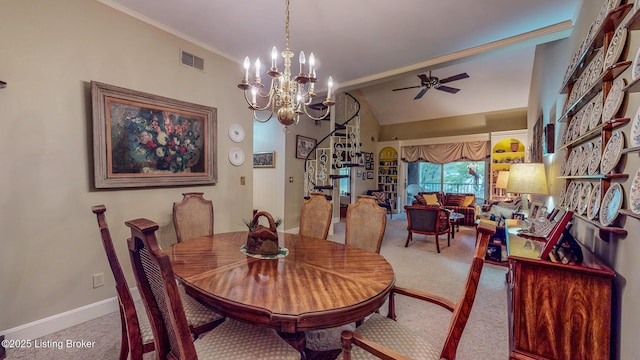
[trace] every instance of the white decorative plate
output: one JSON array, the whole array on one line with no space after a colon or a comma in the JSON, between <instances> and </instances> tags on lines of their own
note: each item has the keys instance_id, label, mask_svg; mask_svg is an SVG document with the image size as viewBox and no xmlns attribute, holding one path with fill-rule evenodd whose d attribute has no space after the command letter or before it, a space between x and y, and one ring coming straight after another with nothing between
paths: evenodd
<instances>
[{"instance_id":1,"label":"white decorative plate","mask_svg":"<svg viewBox=\"0 0 640 360\"><path fill-rule=\"evenodd\" d=\"M581 118L579 133L580 136L584 135L589 129L591 117L591 115L594 105L593 107L593 102L588 103L583 109L583 114Z\"/></svg>"},{"instance_id":2,"label":"white decorative plate","mask_svg":"<svg viewBox=\"0 0 640 360\"><path fill-rule=\"evenodd\" d=\"M567 157L563 157L560 169L560 176L562 176L566 175L567 163L568 159Z\"/></svg>"},{"instance_id":3,"label":"white decorative plate","mask_svg":"<svg viewBox=\"0 0 640 360\"><path fill-rule=\"evenodd\" d=\"M596 218L598 214L600 206L601 186L598 181L593 188L589 197L587 209L587 217L592 220Z\"/></svg>"},{"instance_id":4,"label":"white decorative plate","mask_svg":"<svg viewBox=\"0 0 640 360\"><path fill-rule=\"evenodd\" d=\"M626 44L627 34L627 30L626 26L620 26L616 31L613 36L605 54L605 58L603 67L604 71L605 71L617 62L621 55Z\"/></svg>"},{"instance_id":5,"label":"white decorative plate","mask_svg":"<svg viewBox=\"0 0 640 360\"><path fill-rule=\"evenodd\" d=\"M618 131L613 132L603 151L600 168L602 174L607 174L613 170L617 165L620 159L622 151L624 147L624 137L622 132L618 130Z\"/></svg>"},{"instance_id":6,"label":"white decorative plate","mask_svg":"<svg viewBox=\"0 0 640 360\"><path fill-rule=\"evenodd\" d=\"M572 118L572 120L567 126L565 136L565 143L568 143L572 141L573 129L576 123Z\"/></svg>"},{"instance_id":7,"label":"white decorative plate","mask_svg":"<svg viewBox=\"0 0 640 360\"><path fill-rule=\"evenodd\" d=\"M573 198L573 193L574 193L577 186L577 182L575 181L571 181L568 186L567 188L566 195L564 203L565 208L570 209L572 204Z\"/></svg>"},{"instance_id":8,"label":"white decorative plate","mask_svg":"<svg viewBox=\"0 0 640 360\"><path fill-rule=\"evenodd\" d=\"M574 126L572 129L572 140L573 140L577 139L580 135L580 130L581 124L583 119L584 109L580 109L574 116L574 117L571 122L575 122Z\"/></svg>"},{"instance_id":9,"label":"white decorative plate","mask_svg":"<svg viewBox=\"0 0 640 360\"><path fill-rule=\"evenodd\" d=\"M601 91L594 97L593 106L592 110L590 115L589 130L591 130L598 126L601 120L603 108L603 92Z\"/></svg>"},{"instance_id":10,"label":"white decorative plate","mask_svg":"<svg viewBox=\"0 0 640 360\"><path fill-rule=\"evenodd\" d=\"M596 175L598 172L602 155L602 139L596 139L591 150L587 174L590 175Z\"/></svg>"},{"instance_id":11,"label":"white decorative plate","mask_svg":"<svg viewBox=\"0 0 640 360\"><path fill-rule=\"evenodd\" d=\"M629 138L629 143L630 141L629 147L633 147L640 146L640 107L639 107L635 115L634 114L633 122L631 126L631 130Z\"/></svg>"},{"instance_id":12,"label":"white decorative plate","mask_svg":"<svg viewBox=\"0 0 640 360\"><path fill-rule=\"evenodd\" d=\"M567 158L564 170L562 174L562 175L566 176L570 176L571 174L572 164L573 158L576 156L572 154L575 153L572 151L567 157Z\"/></svg>"},{"instance_id":13,"label":"white decorative plate","mask_svg":"<svg viewBox=\"0 0 640 360\"><path fill-rule=\"evenodd\" d=\"M578 175L579 166L582 159L582 155L583 151L584 151L583 146L580 146L576 148L573 148L572 155L574 155L574 158L572 159L571 166L571 175L574 176Z\"/></svg>"},{"instance_id":14,"label":"white decorative plate","mask_svg":"<svg viewBox=\"0 0 640 360\"><path fill-rule=\"evenodd\" d=\"M572 197L571 210L576 211L577 211L583 186L583 182L578 182L576 187L573 192Z\"/></svg>"},{"instance_id":15,"label":"white decorative plate","mask_svg":"<svg viewBox=\"0 0 640 360\"><path fill-rule=\"evenodd\" d=\"M592 61L592 70L590 76L589 82L593 87L597 81L603 73L604 52L603 48L599 48L595 56Z\"/></svg>"},{"instance_id":16,"label":"white decorative plate","mask_svg":"<svg viewBox=\"0 0 640 360\"><path fill-rule=\"evenodd\" d=\"M604 226L608 226L612 224L615 220L622 205L623 199L623 191L621 185L618 183L616 183L611 185L603 197L601 205L600 214L600 223Z\"/></svg>"},{"instance_id":17,"label":"white decorative plate","mask_svg":"<svg viewBox=\"0 0 640 360\"><path fill-rule=\"evenodd\" d=\"M561 207L565 205L565 201L567 196L567 191L566 187L563 186L560 193L559 200L559 205L557 206Z\"/></svg>"},{"instance_id":18,"label":"white decorative plate","mask_svg":"<svg viewBox=\"0 0 640 360\"><path fill-rule=\"evenodd\" d=\"M577 213L580 215L585 215L587 210L589 199L592 189L592 184L589 182L585 182L583 186L579 195L579 200L577 208Z\"/></svg>"},{"instance_id":19,"label":"white decorative plate","mask_svg":"<svg viewBox=\"0 0 640 360\"><path fill-rule=\"evenodd\" d=\"M583 147L583 150L580 158L580 162L578 166L578 174L576 175L583 176L587 175L587 172L593 148L593 144L589 143Z\"/></svg>"},{"instance_id":20,"label":"white decorative plate","mask_svg":"<svg viewBox=\"0 0 640 360\"><path fill-rule=\"evenodd\" d=\"M634 58L632 66L632 72L631 77L632 81L634 81L640 78L640 47L639 47Z\"/></svg>"},{"instance_id":21,"label":"white decorative plate","mask_svg":"<svg viewBox=\"0 0 640 360\"><path fill-rule=\"evenodd\" d=\"M567 108L569 108L574 105L574 104L579 97L579 93L581 88L581 82L582 78L578 78L573 85L569 98L567 102Z\"/></svg>"},{"instance_id":22,"label":"white decorative plate","mask_svg":"<svg viewBox=\"0 0 640 360\"><path fill-rule=\"evenodd\" d=\"M602 122L604 123L608 121L614 117L618 111L623 101L625 93L623 90L626 84L624 78L620 77L613 81L610 91L607 96L603 106L602 117Z\"/></svg>"},{"instance_id":23,"label":"white decorative plate","mask_svg":"<svg viewBox=\"0 0 640 360\"><path fill-rule=\"evenodd\" d=\"M233 148L229 150L229 162L235 166L239 166L242 165L245 159L245 155L242 149L238 148Z\"/></svg>"},{"instance_id":24,"label":"white decorative plate","mask_svg":"<svg viewBox=\"0 0 640 360\"><path fill-rule=\"evenodd\" d=\"M640 214L640 168L638 168L632 182L631 187L629 192L629 196L628 200L629 202L628 206L631 211L636 214Z\"/></svg>"}]
</instances>

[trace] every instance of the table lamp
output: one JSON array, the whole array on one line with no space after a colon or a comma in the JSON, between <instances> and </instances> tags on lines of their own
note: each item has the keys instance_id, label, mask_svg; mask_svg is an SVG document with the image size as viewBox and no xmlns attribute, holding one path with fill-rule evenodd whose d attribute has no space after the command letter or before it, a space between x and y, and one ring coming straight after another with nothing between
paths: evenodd
<instances>
[{"instance_id":1,"label":"table lamp","mask_svg":"<svg viewBox=\"0 0 640 360\"><path fill-rule=\"evenodd\" d=\"M545 168L543 163L517 163L510 166L506 191L512 193L517 193L521 194L521 207L526 217L528 217L529 207L527 196L530 194L543 194L547 196L548 192Z\"/></svg>"},{"instance_id":2,"label":"table lamp","mask_svg":"<svg viewBox=\"0 0 640 360\"><path fill-rule=\"evenodd\" d=\"M509 171L499 171L498 174L495 186L496 189L500 189L500 195L498 196L505 197L505 189L507 188L509 173Z\"/></svg>"}]
</instances>

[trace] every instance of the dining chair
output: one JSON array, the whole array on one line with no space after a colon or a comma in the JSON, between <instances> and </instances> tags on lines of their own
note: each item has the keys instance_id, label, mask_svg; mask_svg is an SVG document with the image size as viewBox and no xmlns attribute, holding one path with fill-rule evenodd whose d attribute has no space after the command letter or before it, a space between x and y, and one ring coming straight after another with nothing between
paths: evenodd
<instances>
[{"instance_id":1,"label":"dining chair","mask_svg":"<svg viewBox=\"0 0 640 360\"><path fill-rule=\"evenodd\" d=\"M136 308L136 304L133 299L115 251L107 222L105 213L107 208L103 205L97 205L92 207L92 212L96 214L98 225L101 235L103 246L112 272L114 277L119 305L122 332L121 337L121 343L119 359L126 360L130 354L130 360L141 360L144 354L154 350L153 335L149 321L145 314L142 305Z\"/></svg>"},{"instance_id":2,"label":"dining chair","mask_svg":"<svg viewBox=\"0 0 640 360\"><path fill-rule=\"evenodd\" d=\"M426 235L434 235L437 252L440 253L439 235L447 234L447 245L450 247L451 229L448 211L441 207L433 206L425 206L419 205L417 206L405 206L405 210L408 224L407 228L408 234L405 247L408 247L413 238L414 233Z\"/></svg>"},{"instance_id":3,"label":"dining chair","mask_svg":"<svg viewBox=\"0 0 640 360\"><path fill-rule=\"evenodd\" d=\"M440 359L451 360L455 359L457 348L472 309L482 270L490 236L495 233L495 224L482 223L477 226L481 234L480 240L476 246L461 299L456 303L441 297L419 291L396 286L391 291L388 303L388 316L375 313L354 331L342 331L342 350L343 360L374 359L374 358L391 359ZM396 321L395 302L395 294L404 295L438 305L452 312L452 317L448 325L448 333L445 343L441 348L425 337L417 335Z\"/></svg>"},{"instance_id":4,"label":"dining chair","mask_svg":"<svg viewBox=\"0 0 640 360\"><path fill-rule=\"evenodd\" d=\"M131 360L142 359L143 354L154 350L153 334L149 320L145 313L142 303L134 301L116 253L110 233L105 214L107 208L103 205L92 206L92 211L96 216L105 252L115 280L120 312L122 329L121 348L119 359L124 360L130 355ZM189 327L195 336L212 329L222 322L224 318L198 302L186 293L183 286L179 286L179 292L185 305Z\"/></svg>"},{"instance_id":5,"label":"dining chair","mask_svg":"<svg viewBox=\"0 0 640 360\"><path fill-rule=\"evenodd\" d=\"M157 244L156 231L159 227L155 222L145 219L135 219L125 223L131 230L131 236L128 240L131 262L138 287L142 295L147 313L150 318L155 340L156 359L259 359L301 359L301 354L287 343L272 329L251 325L230 319L228 319L211 331L201 335L194 341L191 336L169 256Z\"/></svg>"},{"instance_id":6,"label":"dining chair","mask_svg":"<svg viewBox=\"0 0 640 360\"><path fill-rule=\"evenodd\" d=\"M184 199L173 204L173 219L177 240L179 242L196 237L213 235L214 231L214 216L213 201L207 200L203 197L203 192L187 192L182 194Z\"/></svg>"},{"instance_id":7,"label":"dining chair","mask_svg":"<svg viewBox=\"0 0 640 360\"><path fill-rule=\"evenodd\" d=\"M366 195L359 195L356 203L349 205L347 209L345 232L345 244L379 254L383 237L386 227L386 213L385 209L379 206L375 197Z\"/></svg>"},{"instance_id":8,"label":"dining chair","mask_svg":"<svg viewBox=\"0 0 640 360\"><path fill-rule=\"evenodd\" d=\"M299 235L308 236L327 240L327 238L332 218L332 202L327 199L324 193L315 192L310 194L310 198L303 202L302 207L300 221Z\"/></svg>"}]
</instances>

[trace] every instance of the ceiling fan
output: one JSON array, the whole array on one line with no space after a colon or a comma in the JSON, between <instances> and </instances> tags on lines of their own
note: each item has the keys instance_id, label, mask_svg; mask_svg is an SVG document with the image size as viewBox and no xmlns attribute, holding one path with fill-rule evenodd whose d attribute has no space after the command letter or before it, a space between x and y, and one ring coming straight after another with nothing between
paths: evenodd
<instances>
[{"instance_id":1,"label":"ceiling fan","mask_svg":"<svg viewBox=\"0 0 640 360\"><path fill-rule=\"evenodd\" d=\"M429 71L429 75L423 74L416 75L422 80L420 85L401 88L394 89L391 91L396 91L409 89L416 88L424 87L414 98L414 100L420 99L431 87L436 89L454 94L461 90L460 89L447 86L441 84L463 79L470 77L466 72L455 75L444 79L440 79L437 77L431 75Z\"/></svg>"}]
</instances>

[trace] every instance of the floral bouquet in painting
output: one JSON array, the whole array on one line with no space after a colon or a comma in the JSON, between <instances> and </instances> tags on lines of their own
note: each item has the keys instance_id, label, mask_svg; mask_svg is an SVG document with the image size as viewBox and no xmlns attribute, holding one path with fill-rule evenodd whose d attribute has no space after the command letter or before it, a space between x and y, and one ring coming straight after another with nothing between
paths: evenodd
<instances>
[{"instance_id":1,"label":"floral bouquet in painting","mask_svg":"<svg viewBox=\"0 0 640 360\"><path fill-rule=\"evenodd\" d=\"M201 172L204 168L202 152L203 148L203 123L197 118L193 118L188 115L165 111L133 107L128 109L111 109L118 112L111 115L120 117L122 121L112 122L111 133L113 162L112 167L114 173L170 173Z\"/></svg>"}]
</instances>

